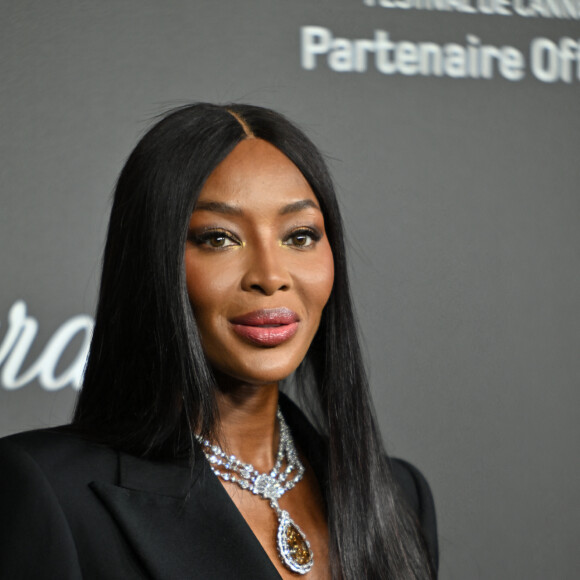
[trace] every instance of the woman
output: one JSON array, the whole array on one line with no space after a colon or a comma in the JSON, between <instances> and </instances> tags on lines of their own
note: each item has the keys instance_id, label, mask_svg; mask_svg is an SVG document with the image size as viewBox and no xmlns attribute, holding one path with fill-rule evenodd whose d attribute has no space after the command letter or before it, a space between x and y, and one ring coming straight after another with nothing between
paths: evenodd
<instances>
[{"instance_id":1,"label":"woman","mask_svg":"<svg viewBox=\"0 0 580 580\"><path fill-rule=\"evenodd\" d=\"M196 104L170 112L144 136L126 163L117 184L107 240L95 330L83 387L71 426L15 436L2 441L0 568L0 578L299 578L435 578L437 561L435 518L428 485L409 463L386 460L371 408L350 299L341 220L331 180L322 157L307 137L280 114L254 106ZM279 394L279 385L294 373L300 395L318 431L288 398Z\"/></svg>"}]
</instances>

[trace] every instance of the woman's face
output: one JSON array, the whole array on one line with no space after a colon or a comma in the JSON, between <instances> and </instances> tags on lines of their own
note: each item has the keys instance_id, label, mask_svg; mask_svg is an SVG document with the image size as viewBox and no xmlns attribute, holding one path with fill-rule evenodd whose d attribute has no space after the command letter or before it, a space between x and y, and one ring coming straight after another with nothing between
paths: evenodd
<instances>
[{"instance_id":1,"label":"woman's face","mask_svg":"<svg viewBox=\"0 0 580 580\"><path fill-rule=\"evenodd\" d=\"M276 382L290 375L302 361L318 328L322 312L331 292L334 275L333 255L325 233L324 220L314 193L297 167L274 146L260 139L247 139L239 144L217 167L206 181L191 217L185 255L185 265L188 293L207 358L217 371L242 382L256 385Z\"/></svg>"}]
</instances>

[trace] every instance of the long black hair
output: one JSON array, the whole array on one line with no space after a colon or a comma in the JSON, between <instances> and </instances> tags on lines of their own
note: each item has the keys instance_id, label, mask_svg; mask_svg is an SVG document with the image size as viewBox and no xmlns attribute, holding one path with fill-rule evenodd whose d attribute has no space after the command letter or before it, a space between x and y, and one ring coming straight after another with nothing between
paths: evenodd
<instances>
[{"instance_id":1,"label":"long black hair","mask_svg":"<svg viewBox=\"0 0 580 580\"><path fill-rule=\"evenodd\" d=\"M214 432L217 416L215 381L204 355L187 293L184 269L184 253L189 219L206 178L240 141L253 136L273 144L299 168L319 201L334 259L335 281L317 333L296 377L305 399L309 401L327 439L329 486L327 493L331 567L334 579L426 579L433 575L418 525L399 497L374 418L356 330L348 280L342 222L332 182L322 155L308 138L282 115L261 107L236 104L222 106L204 103L185 106L168 113L144 135L126 162L116 186L103 262L103 270L94 334L84 380L72 423L76 428L95 433L114 447L145 457L193 455L192 425L206 435Z\"/></svg>"}]
</instances>

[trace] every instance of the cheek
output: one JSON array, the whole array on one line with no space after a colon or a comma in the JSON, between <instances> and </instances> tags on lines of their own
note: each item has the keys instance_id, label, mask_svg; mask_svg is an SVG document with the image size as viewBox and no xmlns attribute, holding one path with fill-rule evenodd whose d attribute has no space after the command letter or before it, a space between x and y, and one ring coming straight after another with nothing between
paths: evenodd
<instances>
[{"instance_id":1,"label":"cheek","mask_svg":"<svg viewBox=\"0 0 580 580\"><path fill-rule=\"evenodd\" d=\"M206 302L208 293L206 284L200 284L202 280L212 279L208 277L209 272L198 263L190 258L186 252L185 263L186 284L190 303L194 308Z\"/></svg>"},{"instance_id":2,"label":"cheek","mask_svg":"<svg viewBox=\"0 0 580 580\"><path fill-rule=\"evenodd\" d=\"M334 279L334 263L331 249L328 244L321 253L318 260L308 270L304 272L302 276L307 295L308 305L317 311L319 317L330 296L333 287Z\"/></svg>"},{"instance_id":3,"label":"cheek","mask_svg":"<svg viewBox=\"0 0 580 580\"><path fill-rule=\"evenodd\" d=\"M209 312L213 311L223 303L222 299L227 293L233 282L230 278L234 273L230 270L216 267L215 261L199 259L186 254L185 263L186 284L190 302L195 314Z\"/></svg>"},{"instance_id":4,"label":"cheek","mask_svg":"<svg viewBox=\"0 0 580 580\"><path fill-rule=\"evenodd\" d=\"M230 284L222 268L219 272L207 261L186 257L185 264L186 284L191 307L202 342L203 348L207 355L216 348L216 337L220 336L221 328L223 324L222 307L227 302L226 298L228 293L227 289Z\"/></svg>"}]
</instances>

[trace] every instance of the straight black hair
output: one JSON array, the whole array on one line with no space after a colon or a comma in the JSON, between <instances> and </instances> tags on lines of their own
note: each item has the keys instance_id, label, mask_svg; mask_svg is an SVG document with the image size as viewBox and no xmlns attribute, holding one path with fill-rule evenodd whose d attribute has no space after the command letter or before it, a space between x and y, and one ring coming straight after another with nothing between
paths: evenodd
<instances>
[{"instance_id":1,"label":"straight black hair","mask_svg":"<svg viewBox=\"0 0 580 580\"><path fill-rule=\"evenodd\" d=\"M78 399L72 426L97 436L112 446L145 457L194 456L193 425L205 436L214 433L218 419L213 376L205 358L185 285L184 252L189 220L203 184L219 163L245 138L260 138L274 145L299 168L319 201L334 259L335 277L333 289L312 344L296 375L299 389L328 441L328 481L327 501L332 577L339 580L382 579L425 579L435 577L418 524L399 494L386 457L373 412L359 345L349 287L342 222L332 182L322 155L308 138L283 116L266 108L237 104L223 106L201 103L178 108L168 113L144 135L126 162L116 186L105 250L95 328L83 386Z\"/></svg>"}]
</instances>

